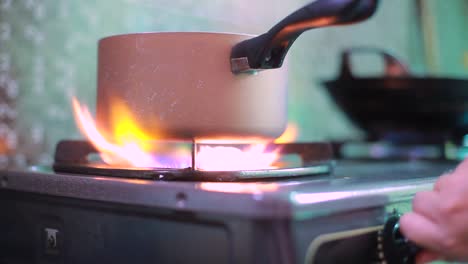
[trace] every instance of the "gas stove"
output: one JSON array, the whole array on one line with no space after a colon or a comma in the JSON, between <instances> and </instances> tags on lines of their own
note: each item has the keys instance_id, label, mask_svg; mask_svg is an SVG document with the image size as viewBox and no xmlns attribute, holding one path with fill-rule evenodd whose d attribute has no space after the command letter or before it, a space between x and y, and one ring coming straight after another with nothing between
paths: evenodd
<instances>
[{"instance_id":1,"label":"gas stove","mask_svg":"<svg viewBox=\"0 0 468 264\"><path fill-rule=\"evenodd\" d=\"M299 154L302 162L300 167L244 171L201 171L194 166L178 169L146 169L142 171L124 168L109 168L91 163L85 157L96 150L86 141L64 141L57 146L54 166L49 167L33 167L26 171L0 171L0 205L5 213L0 219L3 230L0 239L0 263L256 263L402 263L410 261L404 257L390 255L382 249L382 231L389 216L410 210L412 197L416 192L430 189L438 176L454 168L457 162L445 159L387 159L378 161L357 159L334 159L330 143L282 144L282 154Z\"/></svg>"}]
</instances>

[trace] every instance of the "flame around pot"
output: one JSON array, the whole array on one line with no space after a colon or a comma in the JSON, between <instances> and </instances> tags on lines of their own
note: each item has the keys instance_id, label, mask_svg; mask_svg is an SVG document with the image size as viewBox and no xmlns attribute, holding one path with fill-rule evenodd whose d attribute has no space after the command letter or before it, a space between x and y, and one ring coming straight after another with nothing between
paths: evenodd
<instances>
[{"instance_id":1,"label":"flame around pot","mask_svg":"<svg viewBox=\"0 0 468 264\"><path fill-rule=\"evenodd\" d=\"M191 166L191 149L186 147L179 147L169 150L162 144L158 144L157 138L140 128L129 110L123 102L114 101L111 110L113 131L108 135L99 130L94 119L86 106L80 104L76 98L71 98L76 122L81 132L96 148L99 152L102 160L107 164L118 167L153 168L185 168ZM267 142L258 142L243 148L231 146L225 141L211 141L210 144L202 144L197 148L196 159L196 168L200 170L219 171L271 169L279 157L277 150L267 150ZM281 140L275 143L285 143L285 141L292 141L297 133L296 126L289 126Z\"/></svg>"},{"instance_id":2,"label":"flame around pot","mask_svg":"<svg viewBox=\"0 0 468 264\"><path fill-rule=\"evenodd\" d=\"M130 123L131 117L123 112L121 125L117 126L113 139L108 139L99 131L93 118L89 110L86 106L82 106L74 97L72 101L76 123L81 131L86 137L96 148L98 150L103 161L108 164L118 166L147 167L163 167L154 157L145 151L149 147L146 140L146 135L131 122ZM125 125L129 129L123 129ZM118 134L120 130L123 134Z\"/></svg>"}]
</instances>

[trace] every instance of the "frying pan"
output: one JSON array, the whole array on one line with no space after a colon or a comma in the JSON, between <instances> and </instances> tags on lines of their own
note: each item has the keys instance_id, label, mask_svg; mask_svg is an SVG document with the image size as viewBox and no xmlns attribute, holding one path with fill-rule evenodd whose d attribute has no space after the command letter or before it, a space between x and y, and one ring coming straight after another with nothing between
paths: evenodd
<instances>
[{"instance_id":1,"label":"frying pan","mask_svg":"<svg viewBox=\"0 0 468 264\"><path fill-rule=\"evenodd\" d=\"M115 105L125 105L143 130L161 137L182 139L187 138L274 138L280 135L285 128L287 120L287 66L281 67L287 52L297 37L305 31L314 28L354 23L366 19L372 15L376 9L378 0L319 0L305 6L285 18L266 33L256 37L242 34L181 32L149 33L130 34L107 37L99 41L98 56L98 88L96 106L97 124L104 133L111 133L115 125L114 121L116 114Z\"/></svg>"},{"instance_id":2,"label":"frying pan","mask_svg":"<svg viewBox=\"0 0 468 264\"><path fill-rule=\"evenodd\" d=\"M422 77L412 75L405 64L394 56L387 52L376 48L361 47L344 50L341 55L341 70L338 79L323 82L326 88L339 107L359 126L367 132L370 139L381 139L393 134L416 134L431 141L450 139L457 139L468 131L468 80L449 78L441 78L426 76ZM385 75L378 77L358 77L353 74L349 56L356 53L367 53L376 54L382 57L385 64Z\"/></svg>"}]
</instances>

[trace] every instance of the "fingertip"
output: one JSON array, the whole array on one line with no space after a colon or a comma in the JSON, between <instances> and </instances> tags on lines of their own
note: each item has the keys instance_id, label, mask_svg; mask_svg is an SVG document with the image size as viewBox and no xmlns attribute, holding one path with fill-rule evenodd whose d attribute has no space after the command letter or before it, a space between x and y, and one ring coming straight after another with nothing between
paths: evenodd
<instances>
[{"instance_id":1,"label":"fingertip","mask_svg":"<svg viewBox=\"0 0 468 264\"><path fill-rule=\"evenodd\" d=\"M451 185L453 182L455 177L456 180L456 172L454 171L450 172L448 172L441 175L439 177L435 183L433 190L439 192L445 189L446 189L446 187Z\"/></svg>"},{"instance_id":2,"label":"fingertip","mask_svg":"<svg viewBox=\"0 0 468 264\"><path fill-rule=\"evenodd\" d=\"M414 212L410 212L405 214L400 218L399 223L401 233L409 240L422 247L426 249L434 251L438 251L442 248L441 241L443 241L443 237L438 226L434 223L428 218L423 215Z\"/></svg>"},{"instance_id":3,"label":"fingertip","mask_svg":"<svg viewBox=\"0 0 468 264\"><path fill-rule=\"evenodd\" d=\"M412 206L413 212L423 215L429 218L434 221L440 216L437 213L440 206L441 199L440 197L440 193L433 191L423 191L416 193L413 199Z\"/></svg>"},{"instance_id":4,"label":"fingertip","mask_svg":"<svg viewBox=\"0 0 468 264\"><path fill-rule=\"evenodd\" d=\"M408 234L408 229L412 224L412 219L414 216L412 215L416 214L412 212L408 212L401 216L399 220L400 232L401 230L402 234L406 236L407 232Z\"/></svg>"},{"instance_id":5,"label":"fingertip","mask_svg":"<svg viewBox=\"0 0 468 264\"><path fill-rule=\"evenodd\" d=\"M454 171L454 173L459 174L457 173L461 173L465 174L465 173L468 169L468 158L465 158L462 162L458 164Z\"/></svg>"}]
</instances>

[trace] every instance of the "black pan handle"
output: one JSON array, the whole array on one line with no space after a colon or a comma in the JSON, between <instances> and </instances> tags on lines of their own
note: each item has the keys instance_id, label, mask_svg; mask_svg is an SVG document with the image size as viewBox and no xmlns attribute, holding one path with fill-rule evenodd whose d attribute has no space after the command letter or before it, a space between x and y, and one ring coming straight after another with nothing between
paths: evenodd
<instances>
[{"instance_id":1,"label":"black pan handle","mask_svg":"<svg viewBox=\"0 0 468 264\"><path fill-rule=\"evenodd\" d=\"M404 62L388 52L378 48L370 47L357 47L344 50L341 55L341 60L340 79L347 79L354 78L352 71L351 60L350 58L353 53L369 53L376 54L380 56L384 59L385 69L385 77L401 77L410 76L411 74L408 67Z\"/></svg>"},{"instance_id":2,"label":"black pan handle","mask_svg":"<svg viewBox=\"0 0 468 264\"><path fill-rule=\"evenodd\" d=\"M301 8L285 18L277 24L266 33L254 38L241 42L234 46L231 52L231 69L233 73L250 72L262 69L280 68L290 47L300 34L307 30L322 27L355 23L366 19L373 15L377 7L379 0L318 0Z\"/></svg>"}]
</instances>

